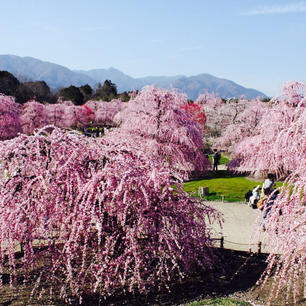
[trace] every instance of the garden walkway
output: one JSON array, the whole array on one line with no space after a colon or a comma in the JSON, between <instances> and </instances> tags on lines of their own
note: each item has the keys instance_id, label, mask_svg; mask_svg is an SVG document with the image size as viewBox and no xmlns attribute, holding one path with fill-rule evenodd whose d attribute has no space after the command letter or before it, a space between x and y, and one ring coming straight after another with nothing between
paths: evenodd
<instances>
[{"instance_id":1,"label":"garden walkway","mask_svg":"<svg viewBox=\"0 0 306 306\"><path fill-rule=\"evenodd\" d=\"M258 245L259 241L262 241L261 252L268 252L269 250L267 246L263 242L264 233L260 233L260 239L258 238L258 234L254 234L258 228L258 221L260 222L262 212L256 209L251 208L243 202L227 203L229 202L219 202L205 201L206 204L215 208L223 214L224 222L222 230L217 223L214 227L215 232L214 237L219 239L223 234L224 238L224 247L228 249L243 251L249 251L250 247L252 252L258 252ZM218 247L220 244L220 240L215 243Z\"/></svg>"}]
</instances>

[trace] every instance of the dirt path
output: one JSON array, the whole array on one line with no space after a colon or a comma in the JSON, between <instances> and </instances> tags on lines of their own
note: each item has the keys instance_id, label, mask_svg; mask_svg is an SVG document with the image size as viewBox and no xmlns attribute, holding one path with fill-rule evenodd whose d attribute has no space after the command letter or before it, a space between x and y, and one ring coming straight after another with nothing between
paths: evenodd
<instances>
[{"instance_id":1,"label":"dirt path","mask_svg":"<svg viewBox=\"0 0 306 306\"><path fill-rule=\"evenodd\" d=\"M250 247L252 252L258 252L258 242L262 241L261 252L269 252L268 248L264 244L262 240L263 238L263 233L260 234L260 240L255 233L258 228L258 221L260 221L261 216L262 212L256 209L251 208L243 202L227 203L229 202L219 202L205 201L205 204L209 205L213 207L222 212L224 218L224 222L222 230L219 225L214 226L216 238L220 238L223 234L224 238L224 247L229 249L243 251L249 251Z\"/></svg>"}]
</instances>

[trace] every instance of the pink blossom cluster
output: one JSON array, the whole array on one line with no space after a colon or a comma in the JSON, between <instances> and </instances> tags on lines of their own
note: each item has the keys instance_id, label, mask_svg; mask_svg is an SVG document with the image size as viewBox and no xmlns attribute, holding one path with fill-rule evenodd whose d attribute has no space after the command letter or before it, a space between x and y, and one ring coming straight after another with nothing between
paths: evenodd
<instances>
[{"instance_id":1,"label":"pink blossom cluster","mask_svg":"<svg viewBox=\"0 0 306 306\"><path fill-rule=\"evenodd\" d=\"M0 119L1 117L0 124L0 140L2 140L9 139L14 137L19 133L21 132L21 124L19 116L21 110L20 105L16 103L13 97L7 96L0 94Z\"/></svg>"},{"instance_id":2,"label":"pink blossom cluster","mask_svg":"<svg viewBox=\"0 0 306 306\"><path fill-rule=\"evenodd\" d=\"M111 141L120 142L130 142L137 147L142 147L166 167L170 168L172 175L181 180L189 178L191 174L201 174L211 167L209 160L203 155L203 127L195 121L189 111L184 110L187 103L186 96L175 91L164 90L148 86L143 89L139 95L138 95L128 103L127 107L117 114L114 120L121 126L113 133L108 137Z\"/></svg>"},{"instance_id":3,"label":"pink blossom cluster","mask_svg":"<svg viewBox=\"0 0 306 306\"><path fill-rule=\"evenodd\" d=\"M221 136L216 139L213 146L214 148L221 149L231 154L236 145L244 139L251 136L256 135L258 126L264 113L265 113L271 109L270 105L259 100L255 99L256 100L239 100L240 107L240 111L237 112L233 118L232 123L228 124L221 133Z\"/></svg>"},{"instance_id":4,"label":"pink blossom cluster","mask_svg":"<svg viewBox=\"0 0 306 306\"><path fill-rule=\"evenodd\" d=\"M180 179L188 179L191 173L196 174L202 174L205 170L210 168L210 163L203 153L203 125L205 124L206 116L197 104L189 105L185 96L176 92L148 87L128 103L124 103L118 100L114 100L110 102L90 101L81 106L76 106L70 101L60 101L56 104L42 104L33 100L25 103L20 111L20 115L13 117L16 119L12 127L16 126L15 132L10 137L16 136L18 124L20 122L19 130L26 134L30 135L36 130L48 125L54 125L61 128L81 128L89 124L108 125L114 126L122 124L116 140L130 141L128 136L134 135L133 141L139 146L144 146L158 159L173 170L173 174ZM6 134L9 130L9 125L6 125ZM115 139L114 134L110 138Z\"/></svg>"},{"instance_id":5,"label":"pink blossom cluster","mask_svg":"<svg viewBox=\"0 0 306 306\"><path fill-rule=\"evenodd\" d=\"M65 103L47 104L42 104L38 102L34 101L29 101L23 105L23 108L20 116L23 132L27 134L32 134L35 130L43 127L47 125L54 125L61 128L80 128L85 126L89 124L92 118L92 113L87 109L83 106L75 106L72 102L66 101Z\"/></svg>"},{"instance_id":6,"label":"pink blossom cluster","mask_svg":"<svg viewBox=\"0 0 306 306\"><path fill-rule=\"evenodd\" d=\"M236 144L234 151L237 169L241 171L248 170L261 173L273 172L279 177L286 178L278 196L271 207L266 206L265 210L271 209L260 230L264 229L265 242L271 250L268 260L268 267L259 282L264 285L270 277L274 277L270 297L270 303L282 291L286 290L287 303L297 303L299 298L306 296L306 286L304 281L306 277L306 214L305 204L306 192L306 157L305 153L306 143L306 102L306 84L298 81L285 84L283 93L280 97L273 98L261 118L252 135L246 137Z\"/></svg>"},{"instance_id":7,"label":"pink blossom cluster","mask_svg":"<svg viewBox=\"0 0 306 306\"><path fill-rule=\"evenodd\" d=\"M92 139L73 132L64 132L58 128L49 126L31 136L21 135L11 140L2 141L0 149L0 240L0 272L9 267L12 285L21 274L28 280L32 277L31 272L39 268L40 272L35 288L44 288L46 282L51 282L50 295L55 287L60 288L60 295L64 298L71 294L80 298L84 292L110 295L120 290L145 292L154 286L159 287L166 286L174 278L182 278L195 269L208 269L211 265L213 258L210 247L212 246L210 223L220 220L219 214L213 209L188 196L183 190L182 185L173 180L167 167L151 156L151 152L147 152L145 146L137 146L132 142L112 142L105 138ZM17 262L15 253L21 246L24 252L23 257ZM156 129L156 137L163 137ZM159 116L160 124L166 118ZM177 115L184 119L184 115Z\"/></svg>"},{"instance_id":8,"label":"pink blossom cluster","mask_svg":"<svg viewBox=\"0 0 306 306\"><path fill-rule=\"evenodd\" d=\"M122 101L117 99L113 99L113 100L109 102L105 102L92 100L86 102L85 106L88 106L93 112L93 117L92 121L97 125L112 126L116 126L116 123L114 121L116 114L123 110L127 105L127 103L123 103Z\"/></svg>"},{"instance_id":9,"label":"pink blossom cluster","mask_svg":"<svg viewBox=\"0 0 306 306\"><path fill-rule=\"evenodd\" d=\"M240 164L237 170L242 171L251 171L262 175L268 172L274 172L279 177L284 177L293 172L306 162L304 154L305 125L306 109L305 107L306 97L301 95L301 82L296 86L292 86L286 87L285 94L273 99L272 102L264 111L259 122L253 130L252 135L242 138L240 142L237 142L233 150L233 156L241 160ZM298 93L294 90L298 89ZM299 99L297 102L297 95Z\"/></svg>"},{"instance_id":10,"label":"pink blossom cluster","mask_svg":"<svg viewBox=\"0 0 306 306\"><path fill-rule=\"evenodd\" d=\"M224 104L222 100L218 95L214 93L210 93L206 92L207 93L200 94L194 103L205 106L207 108L218 109L216 108L222 107L223 103Z\"/></svg>"},{"instance_id":11,"label":"pink blossom cluster","mask_svg":"<svg viewBox=\"0 0 306 306\"><path fill-rule=\"evenodd\" d=\"M270 294L270 303L282 292L286 291L286 299L288 304L296 304L301 298L306 296L306 286L305 282L306 276L306 208L305 204L306 194L306 186L305 163L287 178L282 188L281 192L276 199L269 214L264 224L265 230L265 243L272 249L267 260L268 265L258 284L265 285L268 279L273 275L273 281Z\"/></svg>"},{"instance_id":12,"label":"pink blossom cluster","mask_svg":"<svg viewBox=\"0 0 306 306\"><path fill-rule=\"evenodd\" d=\"M306 97L306 89L305 82L291 81L287 81L289 82L284 83L282 87L282 95L275 97L270 101L273 103L281 103L286 104L292 106L298 106L303 98Z\"/></svg>"},{"instance_id":13,"label":"pink blossom cluster","mask_svg":"<svg viewBox=\"0 0 306 306\"><path fill-rule=\"evenodd\" d=\"M109 126L115 126L114 119L115 115L127 105L119 100L112 100L111 102L89 101L84 105L80 106L76 106L70 101L63 101L59 100L57 104L43 104L34 100L30 100L23 105L22 106L16 103L13 97L0 95L0 114L1 118L0 129L0 140L10 139L17 136L18 133L33 134L34 131L48 125L54 125L61 128L82 128L91 124Z\"/></svg>"},{"instance_id":14,"label":"pink blossom cluster","mask_svg":"<svg viewBox=\"0 0 306 306\"><path fill-rule=\"evenodd\" d=\"M233 99L223 100L215 94L208 93L200 95L196 100L194 104L200 105L202 109L206 115L207 119L206 126L207 134L213 138L220 137L229 125L236 123L237 116L245 109L245 104L246 100L242 98L243 99Z\"/></svg>"}]
</instances>

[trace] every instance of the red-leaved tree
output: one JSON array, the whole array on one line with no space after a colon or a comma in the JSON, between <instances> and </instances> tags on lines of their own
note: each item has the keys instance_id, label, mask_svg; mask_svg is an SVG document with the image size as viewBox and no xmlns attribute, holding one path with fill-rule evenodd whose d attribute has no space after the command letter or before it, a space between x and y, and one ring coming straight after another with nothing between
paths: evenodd
<instances>
[{"instance_id":1,"label":"red-leaved tree","mask_svg":"<svg viewBox=\"0 0 306 306\"><path fill-rule=\"evenodd\" d=\"M199 124L200 124L203 129L204 130L206 122L206 116L200 106L194 103L189 103L182 106L181 107L186 113L190 114L193 120Z\"/></svg>"}]
</instances>

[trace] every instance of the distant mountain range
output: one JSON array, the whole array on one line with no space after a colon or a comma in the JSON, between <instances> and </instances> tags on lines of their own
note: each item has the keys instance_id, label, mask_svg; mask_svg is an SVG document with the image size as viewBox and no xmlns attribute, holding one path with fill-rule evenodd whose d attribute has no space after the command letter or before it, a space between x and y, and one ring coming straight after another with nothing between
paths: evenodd
<instances>
[{"instance_id":1,"label":"distant mountain range","mask_svg":"<svg viewBox=\"0 0 306 306\"><path fill-rule=\"evenodd\" d=\"M118 92L141 89L144 85L152 85L163 88L175 88L182 92L186 93L190 99L194 100L202 93L207 92L216 92L221 98L239 97L244 94L247 98L266 97L264 93L250 88L246 88L230 80L218 78L206 73L188 77L183 75L171 76L151 76L140 78L134 78L114 68L104 69L96 69L87 71L81 70L73 71L63 66L30 57L21 57L13 55L0 55L0 70L5 70L15 75L21 81L44 81L54 90L58 88L65 87L72 85L77 86L88 84L93 87L99 82L103 84L106 79L110 80L117 85Z\"/></svg>"}]
</instances>

